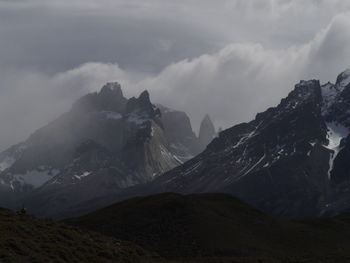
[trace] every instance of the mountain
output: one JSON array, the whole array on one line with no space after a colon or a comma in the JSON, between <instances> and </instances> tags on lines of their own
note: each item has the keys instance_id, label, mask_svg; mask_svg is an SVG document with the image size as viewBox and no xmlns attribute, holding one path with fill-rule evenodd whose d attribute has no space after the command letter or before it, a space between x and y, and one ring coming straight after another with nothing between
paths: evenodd
<instances>
[{"instance_id":1,"label":"mountain","mask_svg":"<svg viewBox=\"0 0 350 263\"><path fill-rule=\"evenodd\" d=\"M81 217L65 220L65 223L136 243L146 249L155 252L168 259L184 262L306 262L349 262L350 235L349 214L333 218L325 218L301 220L291 220L278 218L265 214L233 197L225 194L208 194L182 195L171 193L165 193L157 195L130 199L110 206Z\"/></svg>"},{"instance_id":2,"label":"mountain","mask_svg":"<svg viewBox=\"0 0 350 263\"><path fill-rule=\"evenodd\" d=\"M212 192L220 192L232 194L262 210L279 216L290 217L305 217L339 213L350 208L349 166L347 160L350 155L350 112L348 108L350 101L350 69L339 75L335 84L328 83L321 86L318 80L301 81L277 107L269 108L265 112L257 114L255 119L250 122L239 124L222 132L209 145L204 152L182 165L166 173L139 191L147 194L163 192L193 193Z\"/></svg>"},{"instance_id":3,"label":"mountain","mask_svg":"<svg viewBox=\"0 0 350 263\"><path fill-rule=\"evenodd\" d=\"M165 262L160 257L153 253L149 253L140 247L131 243L103 236L99 234L79 229L50 220L44 219L39 219L29 215L0 208L0 262L93 262L138 263Z\"/></svg>"},{"instance_id":4,"label":"mountain","mask_svg":"<svg viewBox=\"0 0 350 263\"><path fill-rule=\"evenodd\" d=\"M209 143L216 137L216 134L215 127L209 115L205 115L205 116L201 123L199 133L199 142L200 152L204 150Z\"/></svg>"},{"instance_id":5,"label":"mountain","mask_svg":"<svg viewBox=\"0 0 350 263\"><path fill-rule=\"evenodd\" d=\"M195 154L196 139L193 133L189 119L185 113L174 112L161 114L161 110L151 103L149 94L146 90L137 98L125 99L121 87L118 83L107 83L100 91L85 95L73 104L71 110L37 131L25 141L8 149L0 154L0 205L15 208L25 204L35 214L48 216L57 213L79 203L113 193L117 193L123 189L140 184L150 182L165 172L177 166ZM189 150L185 153L178 150L179 146Z\"/></svg>"}]
</instances>

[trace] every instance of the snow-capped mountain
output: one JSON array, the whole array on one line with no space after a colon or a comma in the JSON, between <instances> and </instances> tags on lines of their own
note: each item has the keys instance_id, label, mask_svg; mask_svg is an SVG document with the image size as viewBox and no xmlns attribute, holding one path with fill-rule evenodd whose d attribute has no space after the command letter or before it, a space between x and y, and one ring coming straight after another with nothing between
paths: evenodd
<instances>
[{"instance_id":1,"label":"snow-capped mountain","mask_svg":"<svg viewBox=\"0 0 350 263\"><path fill-rule=\"evenodd\" d=\"M173 169L157 179L148 186L146 192L166 192L170 191L183 193L206 192L226 192L237 196L263 210L280 216L297 217L333 214L350 208L350 166L348 162L350 155L350 69L339 75L335 84L329 83L321 86L318 80L301 81L289 95L281 101L279 105L256 115L255 119L248 123L239 124L222 132L208 146L205 151L183 165Z\"/></svg>"},{"instance_id":2,"label":"snow-capped mountain","mask_svg":"<svg viewBox=\"0 0 350 263\"><path fill-rule=\"evenodd\" d=\"M98 92L89 94L81 98L72 106L71 110L46 126L38 130L24 142L14 146L0 154L0 205L12 207L24 203L38 213L49 214L53 211L57 212L65 207L111 193L136 185L152 181L160 175L182 163L182 156L172 148L172 143L180 140L182 133L177 134L166 125L171 117L161 116L161 111L151 103L148 91L143 92L138 98L126 99L123 95L121 87L118 83L108 83ZM182 140L183 147L192 148L192 143ZM192 132L188 117L184 113L187 128ZM191 150L188 154L192 156L196 153ZM172 133L172 141L169 141L169 133ZM177 125L185 120L179 119Z\"/></svg>"}]
</instances>

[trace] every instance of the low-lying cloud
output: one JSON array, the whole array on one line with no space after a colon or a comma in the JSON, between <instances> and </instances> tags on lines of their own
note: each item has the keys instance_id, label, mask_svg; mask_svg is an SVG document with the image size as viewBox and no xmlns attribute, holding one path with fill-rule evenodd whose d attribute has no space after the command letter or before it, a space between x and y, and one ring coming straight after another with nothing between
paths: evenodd
<instances>
[{"instance_id":1,"label":"low-lying cloud","mask_svg":"<svg viewBox=\"0 0 350 263\"><path fill-rule=\"evenodd\" d=\"M217 126L230 127L236 123L252 119L256 113L276 104L287 94L300 79L320 78L322 82L334 81L338 73L350 66L350 4L341 0L228 0L217 2L209 0L180 0L175 2L166 0L101 0L67 1L45 0L6 1L0 0L0 121L0 150L24 139L37 129L69 109L74 100L88 92L96 91L107 81L120 81L127 97L136 96L144 89L149 89L153 101L188 112L197 130L202 116L209 112Z\"/></svg>"},{"instance_id":2,"label":"low-lying cloud","mask_svg":"<svg viewBox=\"0 0 350 263\"><path fill-rule=\"evenodd\" d=\"M275 104L292 89L294 84L301 79L317 78L324 82L329 80L334 81L337 74L350 65L350 15L346 13L335 17L329 25L325 28L309 43L284 49L266 49L262 45L254 43L236 43L227 46L215 53L203 55L191 60L184 60L170 65L157 75L139 74L121 69L117 64L95 63L86 63L74 69L53 75L44 74L40 72L21 70L3 70L0 74L1 80L0 115L1 124L0 146L6 147L25 138L37 128L53 119L63 112L67 111L74 100L85 93L97 90L107 81L119 81L123 86L124 92L128 97L136 95L144 89L150 90L152 101L185 111L191 116L196 128L204 114L209 113L217 126L228 127L236 123L250 120L258 112Z\"/></svg>"}]
</instances>

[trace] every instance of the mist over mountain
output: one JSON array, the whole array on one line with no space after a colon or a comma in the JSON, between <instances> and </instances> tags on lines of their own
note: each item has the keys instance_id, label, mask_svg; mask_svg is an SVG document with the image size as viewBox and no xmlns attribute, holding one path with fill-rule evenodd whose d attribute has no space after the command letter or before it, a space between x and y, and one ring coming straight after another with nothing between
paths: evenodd
<instances>
[{"instance_id":1,"label":"mist over mountain","mask_svg":"<svg viewBox=\"0 0 350 263\"><path fill-rule=\"evenodd\" d=\"M170 109L160 105L159 108L151 103L149 92L143 91L138 98L125 99L120 84L116 83L106 83L99 92L90 93L82 97L75 102L69 111L47 125L39 129L25 141L11 147L0 154L0 185L1 205L14 208L19 207L24 204L40 215L56 215L80 203L111 194L115 194L124 189L149 182L171 169L190 159L200 152L204 145L193 131L190 120L186 113Z\"/></svg>"},{"instance_id":2,"label":"mist over mountain","mask_svg":"<svg viewBox=\"0 0 350 263\"><path fill-rule=\"evenodd\" d=\"M198 133L203 114L209 113L217 127L228 128L235 124L251 120L257 112L261 112L287 95L293 85L301 79L320 79L322 83L335 78L348 64L350 34L349 3L343 0L304 1L254 0L229 0L221 5L208 0L192 1L149 0L143 1L112 0L62 1L27 0L23 1L0 1L2 44L0 48L0 122L2 126L0 137L0 147L1 151L18 142L23 141L33 132L64 113L76 99L88 93L96 91L107 82L118 80L123 86L127 97L136 96L146 89L152 94L152 101L187 113L191 119L194 130Z\"/></svg>"}]
</instances>

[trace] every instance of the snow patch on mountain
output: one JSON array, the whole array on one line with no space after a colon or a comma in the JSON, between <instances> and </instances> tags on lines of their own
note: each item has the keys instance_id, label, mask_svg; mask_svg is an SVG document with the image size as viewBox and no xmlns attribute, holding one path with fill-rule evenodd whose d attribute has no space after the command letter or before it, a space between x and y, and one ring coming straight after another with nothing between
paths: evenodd
<instances>
[{"instance_id":1,"label":"snow patch on mountain","mask_svg":"<svg viewBox=\"0 0 350 263\"><path fill-rule=\"evenodd\" d=\"M177 158L178 157L183 160L189 160L194 157L193 155L187 147L180 143L171 143L170 146L170 148L177 152L179 152L182 154L177 154ZM181 163L183 163L182 160Z\"/></svg>"},{"instance_id":2,"label":"snow patch on mountain","mask_svg":"<svg viewBox=\"0 0 350 263\"><path fill-rule=\"evenodd\" d=\"M160 150L161 154L165 161L166 160L170 162L173 158L174 159L181 164L183 163L180 159L171 153L170 153L168 149L167 149L161 145L160 148Z\"/></svg>"},{"instance_id":3,"label":"snow patch on mountain","mask_svg":"<svg viewBox=\"0 0 350 263\"><path fill-rule=\"evenodd\" d=\"M251 132L247 134L243 134L243 135L240 139L236 144L232 146L233 149L237 148L241 145L243 144L251 138L256 134L256 129Z\"/></svg>"},{"instance_id":4,"label":"snow patch on mountain","mask_svg":"<svg viewBox=\"0 0 350 263\"><path fill-rule=\"evenodd\" d=\"M350 84L350 69L348 69L342 73L341 76L342 79L339 84L340 87L345 87Z\"/></svg>"},{"instance_id":5,"label":"snow patch on mountain","mask_svg":"<svg viewBox=\"0 0 350 263\"><path fill-rule=\"evenodd\" d=\"M251 172L257 167L258 167L258 165L262 163L262 162L266 157L265 153L256 163L252 166L251 167L248 171L245 172L243 176L245 176Z\"/></svg>"},{"instance_id":6,"label":"snow patch on mountain","mask_svg":"<svg viewBox=\"0 0 350 263\"><path fill-rule=\"evenodd\" d=\"M143 125L145 122L150 121L150 117L149 116L145 116L141 114L131 113L128 117L127 121L135 124L138 125Z\"/></svg>"},{"instance_id":7,"label":"snow patch on mountain","mask_svg":"<svg viewBox=\"0 0 350 263\"><path fill-rule=\"evenodd\" d=\"M120 113L109 111L103 111L102 113L104 114L107 119L118 120L122 118L122 115Z\"/></svg>"},{"instance_id":8,"label":"snow patch on mountain","mask_svg":"<svg viewBox=\"0 0 350 263\"><path fill-rule=\"evenodd\" d=\"M328 177L330 180L330 175L332 170L333 170L334 161L341 149L341 140L349 135L349 129L342 125L338 123L334 122L328 122L326 123L327 127L327 133L328 145L326 146L325 147L333 152L330 155L329 164Z\"/></svg>"},{"instance_id":9,"label":"snow patch on mountain","mask_svg":"<svg viewBox=\"0 0 350 263\"><path fill-rule=\"evenodd\" d=\"M1 172L9 168L15 163L16 159L12 157L8 156L6 156L0 163L0 172Z\"/></svg>"},{"instance_id":10,"label":"snow patch on mountain","mask_svg":"<svg viewBox=\"0 0 350 263\"><path fill-rule=\"evenodd\" d=\"M19 182L22 186L26 185L30 185L34 187L35 188L37 188L43 185L48 181L58 174L60 173L60 171L55 169L50 169L52 170L33 170L29 171L24 174L17 174L13 175L13 180L11 180L10 185L13 190L14 190L14 185L13 187L14 182Z\"/></svg>"},{"instance_id":11,"label":"snow patch on mountain","mask_svg":"<svg viewBox=\"0 0 350 263\"><path fill-rule=\"evenodd\" d=\"M338 85L335 85L331 83L327 83L321 87L322 96L323 100L323 104L321 110L323 116L326 116L328 113L329 108L336 102L337 97L340 92L340 89Z\"/></svg>"},{"instance_id":12,"label":"snow patch on mountain","mask_svg":"<svg viewBox=\"0 0 350 263\"><path fill-rule=\"evenodd\" d=\"M91 175L92 172L84 171L86 172L81 173L83 174L77 175L78 174L74 175L74 179L75 178L79 180L81 180L86 177L90 175Z\"/></svg>"}]
</instances>

